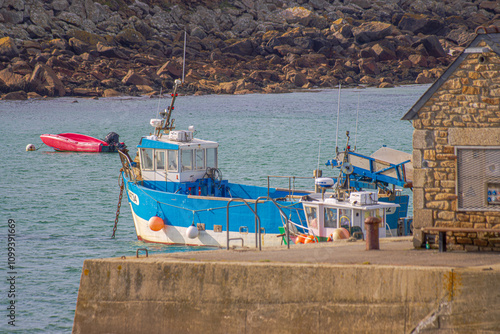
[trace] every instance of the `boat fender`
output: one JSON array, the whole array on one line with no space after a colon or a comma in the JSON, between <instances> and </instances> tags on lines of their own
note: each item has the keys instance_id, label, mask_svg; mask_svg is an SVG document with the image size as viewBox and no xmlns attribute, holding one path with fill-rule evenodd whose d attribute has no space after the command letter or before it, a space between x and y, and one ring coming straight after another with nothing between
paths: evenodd
<instances>
[{"instance_id":1,"label":"boat fender","mask_svg":"<svg viewBox=\"0 0 500 334\"><path fill-rule=\"evenodd\" d=\"M339 228L335 230L332 235L332 238L334 241L338 240L349 239L350 235L347 229L343 228Z\"/></svg>"},{"instance_id":2,"label":"boat fender","mask_svg":"<svg viewBox=\"0 0 500 334\"><path fill-rule=\"evenodd\" d=\"M199 233L198 228L193 224L189 227L188 227L186 231L186 235L189 239L193 239L197 237L198 237Z\"/></svg>"},{"instance_id":3,"label":"boat fender","mask_svg":"<svg viewBox=\"0 0 500 334\"><path fill-rule=\"evenodd\" d=\"M149 228L153 231L159 231L163 229L165 225L163 219L157 216L154 216L150 218L148 224L149 224Z\"/></svg>"},{"instance_id":4,"label":"boat fender","mask_svg":"<svg viewBox=\"0 0 500 334\"><path fill-rule=\"evenodd\" d=\"M31 144L28 144L26 147L26 151L34 151L36 150L35 145Z\"/></svg>"},{"instance_id":5,"label":"boat fender","mask_svg":"<svg viewBox=\"0 0 500 334\"><path fill-rule=\"evenodd\" d=\"M304 240L305 242L307 236L305 234L301 234L297 236L296 240L296 244L303 243L304 243Z\"/></svg>"},{"instance_id":6,"label":"boat fender","mask_svg":"<svg viewBox=\"0 0 500 334\"><path fill-rule=\"evenodd\" d=\"M312 235L308 235L304 242L304 244L313 243L317 242L315 237Z\"/></svg>"}]
</instances>

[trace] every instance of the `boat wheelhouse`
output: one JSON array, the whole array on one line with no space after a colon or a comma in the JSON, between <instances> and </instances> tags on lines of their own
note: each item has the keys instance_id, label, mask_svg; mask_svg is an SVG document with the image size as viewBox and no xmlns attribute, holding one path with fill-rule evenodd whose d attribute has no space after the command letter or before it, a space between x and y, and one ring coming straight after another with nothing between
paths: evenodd
<instances>
[{"instance_id":1,"label":"boat wheelhouse","mask_svg":"<svg viewBox=\"0 0 500 334\"><path fill-rule=\"evenodd\" d=\"M348 231L349 235L362 240L366 235L365 220L370 217L375 217L380 219L379 230L379 237L386 237L387 226L387 214L396 210L400 205L392 203L386 203L378 201L378 196L377 192L363 191L361 192L351 192L349 196L346 200L341 200L333 194L321 194L316 193L305 197L302 201L308 226L314 234L319 237L320 241L334 240L336 233L339 229L344 229Z\"/></svg>"}]
</instances>

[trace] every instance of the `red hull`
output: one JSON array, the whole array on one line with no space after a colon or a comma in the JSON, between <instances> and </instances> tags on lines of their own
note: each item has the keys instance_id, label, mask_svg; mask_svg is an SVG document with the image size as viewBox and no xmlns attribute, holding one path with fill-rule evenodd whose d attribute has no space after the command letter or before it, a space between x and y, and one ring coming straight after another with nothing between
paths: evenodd
<instances>
[{"instance_id":1,"label":"red hull","mask_svg":"<svg viewBox=\"0 0 500 334\"><path fill-rule=\"evenodd\" d=\"M85 135L73 133L62 133L57 135L51 134L44 134L40 136L41 140L48 146L60 151L90 152L102 152L102 146L108 146L108 143L96 138Z\"/></svg>"}]
</instances>

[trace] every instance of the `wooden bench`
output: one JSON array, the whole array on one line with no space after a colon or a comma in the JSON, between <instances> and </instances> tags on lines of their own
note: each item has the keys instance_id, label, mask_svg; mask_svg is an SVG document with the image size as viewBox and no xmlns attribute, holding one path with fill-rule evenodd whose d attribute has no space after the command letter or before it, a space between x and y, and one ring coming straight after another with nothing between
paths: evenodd
<instances>
[{"instance_id":1,"label":"wooden bench","mask_svg":"<svg viewBox=\"0 0 500 334\"><path fill-rule=\"evenodd\" d=\"M439 232L439 252L446 252L446 232L469 233L480 233L485 232L496 233L500 233L500 229L496 229L488 228L490 229L483 228L479 229L473 228L446 227L445 227L425 227L421 228L423 236L422 235L423 244L425 244L428 233L433 232Z\"/></svg>"}]
</instances>

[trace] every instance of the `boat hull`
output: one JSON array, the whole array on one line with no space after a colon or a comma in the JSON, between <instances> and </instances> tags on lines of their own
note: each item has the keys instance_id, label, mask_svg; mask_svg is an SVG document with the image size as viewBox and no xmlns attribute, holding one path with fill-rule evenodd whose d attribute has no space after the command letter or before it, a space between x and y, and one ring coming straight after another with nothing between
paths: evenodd
<instances>
[{"instance_id":1,"label":"boat hull","mask_svg":"<svg viewBox=\"0 0 500 334\"><path fill-rule=\"evenodd\" d=\"M229 232L230 246L242 246L255 247L259 244L255 232L259 230L256 226L255 214L241 201L232 201L228 198L189 195L152 190L125 179L126 191L134 222L137 238L142 241L154 243L188 245L223 247L227 247L227 213L229 212ZM278 210L271 201L260 201L257 206L257 212L260 218L260 242L263 247L283 245L283 240L279 227L283 226L284 221ZM304 219L302 205L298 202L284 202L279 204L286 215L296 222ZM149 219L154 216L158 216L164 221L165 227L158 231L153 231L149 226ZM196 226L199 235L194 238L188 237L188 228L192 225ZM251 206L255 210L255 200L247 199ZM229 202L229 211L227 208Z\"/></svg>"},{"instance_id":2,"label":"boat hull","mask_svg":"<svg viewBox=\"0 0 500 334\"><path fill-rule=\"evenodd\" d=\"M73 133L64 133L60 134L42 134L40 137L42 142L58 151L86 152L96 153L109 151L109 144L99 139L85 135Z\"/></svg>"}]
</instances>

